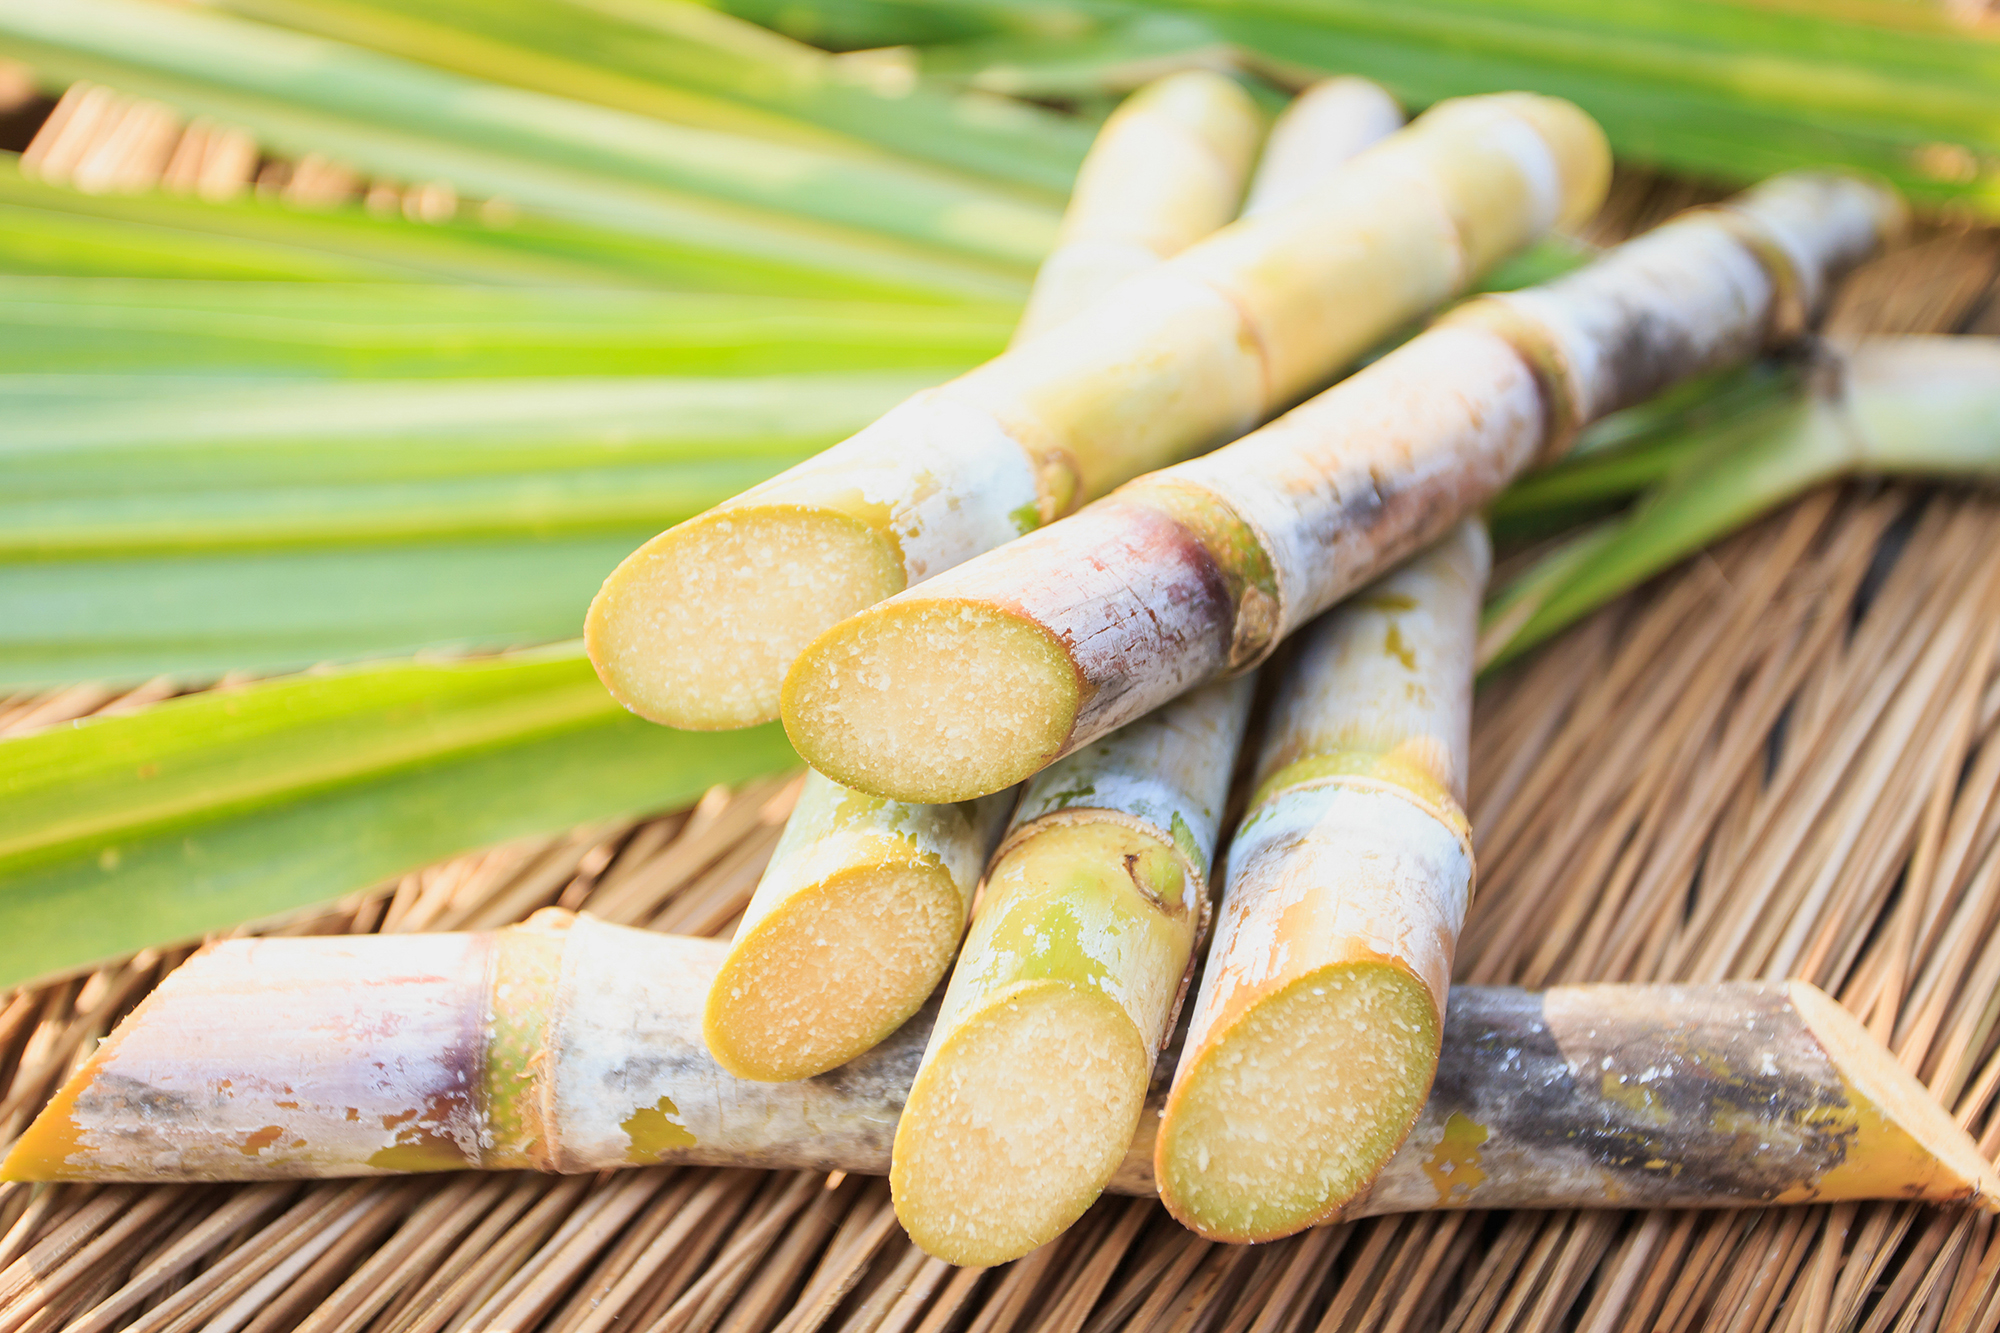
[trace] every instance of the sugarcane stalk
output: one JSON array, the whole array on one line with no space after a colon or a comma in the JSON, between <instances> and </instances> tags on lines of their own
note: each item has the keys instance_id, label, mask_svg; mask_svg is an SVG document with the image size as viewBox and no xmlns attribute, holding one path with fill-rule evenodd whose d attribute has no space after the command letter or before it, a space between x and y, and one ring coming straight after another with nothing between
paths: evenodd
<instances>
[{"instance_id":1,"label":"sugarcane stalk","mask_svg":"<svg viewBox=\"0 0 2000 1333\"><path fill-rule=\"evenodd\" d=\"M1236 212L1262 132L1261 118L1253 101L1238 82L1210 71L1192 70L1170 75L1139 90L1109 116L1079 171L1054 249L1042 263L1013 342L1019 344L1073 316L1132 276L1152 268L1228 223Z\"/></svg>"},{"instance_id":2,"label":"sugarcane stalk","mask_svg":"<svg viewBox=\"0 0 2000 1333\"><path fill-rule=\"evenodd\" d=\"M739 727L777 715L786 668L812 637L849 615L1048 522L1134 476L1232 438L1326 381L1343 364L1559 223L1581 221L1598 206L1609 166L1597 128L1567 103L1518 93L1446 102L1367 153L1300 202L1233 225L1125 285L1111 298L943 387L918 394L851 439L643 545L607 579L586 620L586 643L609 690L636 713L676 727Z\"/></svg>"},{"instance_id":3,"label":"sugarcane stalk","mask_svg":"<svg viewBox=\"0 0 2000 1333\"><path fill-rule=\"evenodd\" d=\"M1013 803L1011 792L960 804L922 805L870 796L811 773L731 945L704 1008L703 1034L718 1064L739 1078L773 1081L807 1078L846 1063L875 1045L910 1018L935 991L961 941L980 875Z\"/></svg>"},{"instance_id":4,"label":"sugarcane stalk","mask_svg":"<svg viewBox=\"0 0 2000 1333\"><path fill-rule=\"evenodd\" d=\"M174 972L111 1033L16 1142L0 1170L10 1180L211 1181L379 1175L472 1168L581 1172L664 1163L887 1172L897 1117L924 1047L928 1024L912 1024L855 1064L811 1080L775 1086L732 1079L714 1065L700 1042L698 1010L724 945L603 924L550 908L523 925L481 934L240 939L213 944ZM1995 1206L2000 1184L1967 1135L1854 1019L1806 982L1679 986L1579 986L1540 992L1462 987L1453 994L1435 1094L1404 1148L1344 1217L1449 1207L1717 1207L1889 1197ZM1153 1102L1111 1189L1151 1193Z\"/></svg>"},{"instance_id":5,"label":"sugarcane stalk","mask_svg":"<svg viewBox=\"0 0 2000 1333\"><path fill-rule=\"evenodd\" d=\"M1243 217L1254 217L1297 202L1348 162L1404 125L1403 109L1381 86L1362 78L1345 76L1321 80L1302 91L1274 120L1243 207Z\"/></svg>"},{"instance_id":6,"label":"sugarcane stalk","mask_svg":"<svg viewBox=\"0 0 2000 1333\"><path fill-rule=\"evenodd\" d=\"M1844 176L1805 174L1776 178L1722 206L1692 212L1541 288L1480 297L1365 370L1234 445L1139 479L1082 512L854 616L817 638L792 667L785 686L786 731L810 764L852 785L906 799L962 799L1009 785L1208 678L1257 665L1285 635L1442 534L1533 463L1559 455L1579 427L1679 380L1732 364L1799 333L1840 274L1876 250L1901 222L1901 205L1883 187Z\"/></svg>"},{"instance_id":7,"label":"sugarcane stalk","mask_svg":"<svg viewBox=\"0 0 2000 1333\"><path fill-rule=\"evenodd\" d=\"M1008 813L1006 798L939 806L891 801L861 793L812 773L733 942L705 1011L704 1032L717 1062L738 1077L777 1081L809 1077L840 1065L873 1046L916 1012L944 976L969 918L974 889ZM1015 339L1047 329L1097 296L1225 223L1236 206L1261 125L1255 108L1240 85L1217 74L1193 72L1168 77L1136 93L1111 117L1090 152L1065 216L1061 243L1042 268Z\"/></svg>"},{"instance_id":8,"label":"sugarcane stalk","mask_svg":"<svg viewBox=\"0 0 2000 1333\"><path fill-rule=\"evenodd\" d=\"M988 1266L1016 1258L1061 1234L1103 1191L1133 1139L1158 1053L1184 993L1207 905L1207 880L1234 762L1248 716L1253 682L1247 677L1202 689L1053 766L1030 783L984 887L981 908L952 977L898 1129L890 1178L897 1216L921 1248L952 1263Z\"/></svg>"},{"instance_id":9,"label":"sugarcane stalk","mask_svg":"<svg viewBox=\"0 0 2000 1333\"><path fill-rule=\"evenodd\" d=\"M1276 1239L1337 1214L1395 1154L1423 1106L1438 1060L1451 966L1475 876L1469 825L1464 809L1476 636L1490 554L1483 526L1475 521L1308 627L1284 676L1259 757L1255 793L1233 839L1218 928L1160 1131L1156 1168L1163 1198L1176 1217L1207 1238L1241 1241Z\"/></svg>"}]
</instances>

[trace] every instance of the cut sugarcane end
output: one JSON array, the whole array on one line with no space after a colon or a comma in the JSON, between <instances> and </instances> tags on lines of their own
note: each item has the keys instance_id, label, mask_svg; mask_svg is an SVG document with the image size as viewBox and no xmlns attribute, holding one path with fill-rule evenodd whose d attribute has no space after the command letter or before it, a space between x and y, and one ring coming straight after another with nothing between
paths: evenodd
<instances>
[{"instance_id":1,"label":"cut sugarcane end","mask_svg":"<svg viewBox=\"0 0 2000 1333\"><path fill-rule=\"evenodd\" d=\"M1170 1096L1155 1155L1162 1198L1178 1220L1209 1239L1237 1242L1267 1241L1292 1234L1326 1219L1367 1186L1400 1146L1424 1103L1436 1070L1441 1038L1436 1010L1424 984L1408 970L1388 962L1345 962L1316 970L1253 1005L1221 1033L1209 1038Z\"/></svg>"},{"instance_id":2,"label":"cut sugarcane end","mask_svg":"<svg viewBox=\"0 0 2000 1333\"><path fill-rule=\"evenodd\" d=\"M913 1240L928 1253L955 1265L986 1267L1013 1260L1057 1237L1091 1205L1122 1161L1137 1127L1150 1071L1150 1055L1133 1024L1115 1002L1101 994L1062 981L1030 981L997 997L955 1029L920 1074L909 1096L896 1135L890 1180L897 1215Z\"/></svg>"},{"instance_id":3,"label":"cut sugarcane end","mask_svg":"<svg viewBox=\"0 0 2000 1333\"><path fill-rule=\"evenodd\" d=\"M801 649L829 626L903 589L902 559L890 539L859 519L834 510L746 505L711 512L662 533L628 556L606 580L588 610L585 645L602 681L617 700L642 717L674 727L707 730L747 727L776 718L784 674Z\"/></svg>"},{"instance_id":4,"label":"cut sugarcane end","mask_svg":"<svg viewBox=\"0 0 2000 1333\"><path fill-rule=\"evenodd\" d=\"M73 1177L70 1159L79 1149L75 1109L78 1099L95 1082L109 1042L67 1081L18 1138L0 1165L0 1182L40 1182L84 1178L81 1173Z\"/></svg>"},{"instance_id":5,"label":"cut sugarcane end","mask_svg":"<svg viewBox=\"0 0 2000 1333\"><path fill-rule=\"evenodd\" d=\"M794 663L784 685L783 716L792 743L815 769L850 787L898 800L933 803L958 802L1001 791L1040 770L1056 757L1069 737L1078 709L1079 680L1059 640L1033 621L984 603L919 598L870 609L841 623L811 643Z\"/></svg>"},{"instance_id":6,"label":"cut sugarcane end","mask_svg":"<svg viewBox=\"0 0 2000 1333\"><path fill-rule=\"evenodd\" d=\"M1936 1099L1848 1011L1811 983L1793 980L1788 986L1791 1002L1839 1073L1857 1119L1842 1163L1784 1202L1896 1197L1969 1202L1988 1212L2000 1212L2000 1175Z\"/></svg>"},{"instance_id":7,"label":"cut sugarcane end","mask_svg":"<svg viewBox=\"0 0 2000 1333\"><path fill-rule=\"evenodd\" d=\"M870 1050L916 1013L942 980L958 944L965 919L963 900L944 866L913 862L848 868L791 897L734 943L712 985L703 1018L703 1036L718 1065L739 1078L769 1082L793 1081L826 1072Z\"/></svg>"}]
</instances>

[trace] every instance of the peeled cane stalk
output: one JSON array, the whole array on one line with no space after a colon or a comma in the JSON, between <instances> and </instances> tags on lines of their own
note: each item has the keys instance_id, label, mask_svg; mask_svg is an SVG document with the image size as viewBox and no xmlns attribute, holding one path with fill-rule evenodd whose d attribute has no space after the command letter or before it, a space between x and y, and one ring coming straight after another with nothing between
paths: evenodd
<instances>
[{"instance_id":1,"label":"peeled cane stalk","mask_svg":"<svg viewBox=\"0 0 2000 1333\"><path fill-rule=\"evenodd\" d=\"M918 394L848 441L645 544L607 578L586 620L586 643L609 690L636 713L674 726L739 727L777 716L786 668L813 637L849 615L1048 522L1134 476L1234 437L1326 381L1339 367L1555 226L1589 217L1608 181L1608 159L1597 127L1568 103L1521 93L1448 101L1359 158L1303 200L1224 229L1063 324L944 386ZM1011 697L1015 680L972 674L968 699L990 687ZM915 744L957 753L963 742L950 727ZM937 670L965 680L964 662L939 661Z\"/></svg>"},{"instance_id":2,"label":"peeled cane stalk","mask_svg":"<svg viewBox=\"0 0 2000 1333\"><path fill-rule=\"evenodd\" d=\"M1475 877L1469 823L1463 811L1479 608L1491 559L1484 527L1475 521L1308 627L1281 684L1259 758L1255 793L1233 840L1218 928L1160 1131L1156 1162L1162 1197L1178 1219L1206 1237L1235 1241L1274 1240L1336 1214L1395 1154L1423 1106L1438 1060L1451 966Z\"/></svg>"},{"instance_id":3,"label":"peeled cane stalk","mask_svg":"<svg viewBox=\"0 0 2000 1333\"><path fill-rule=\"evenodd\" d=\"M955 1264L989 1266L1016 1258L1061 1234L1106 1187L1133 1138L1159 1051L1184 992L1207 903L1206 882L1234 763L1249 711L1253 681L1247 677L1202 689L1053 766L1031 782L984 887L980 910L957 964L897 1132L890 1182L898 1217L920 1247Z\"/></svg>"},{"instance_id":4,"label":"peeled cane stalk","mask_svg":"<svg viewBox=\"0 0 2000 1333\"><path fill-rule=\"evenodd\" d=\"M860 793L813 772L737 933L705 1009L704 1032L718 1064L741 1078L781 1081L818 1075L868 1050L916 1012L942 979L964 931L978 879L1007 815L1007 798L938 806L891 801ZM1134 95L1109 119L1087 159L1065 217L1061 243L1042 268L1016 340L1058 323L1093 298L1225 223L1236 207L1260 128L1256 109L1238 83L1210 72L1170 75Z\"/></svg>"},{"instance_id":5,"label":"peeled cane stalk","mask_svg":"<svg viewBox=\"0 0 2000 1333\"><path fill-rule=\"evenodd\" d=\"M1804 328L1839 275L1876 250L1903 218L1900 203L1882 187L1844 176L1809 173L1775 178L1722 206L1690 212L1576 272L1538 288L1478 298L1367 369L1230 447L1139 479L1078 514L852 617L816 639L792 667L785 686L786 730L809 764L851 785L905 799L959 800L1008 786L1208 678L1258 664L1285 635L1445 532L1532 464L1560 454L1579 427L1679 380L1739 362Z\"/></svg>"},{"instance_id":6,"label":"peeled cane stalk","mask_svg":"<svg viewBox=\"0 0 2000 1333\"><path fill-rule=\"evenodd\" d=\"M16 1142L0 1171L11 1180L208 1181L373 1175L474 1168L575 1172L664 1163L886 1172L897 1117L924 1047L927 1025L913 1024L851 1067L783 1086L738 1081L720 1072L701 1046L698 1011L723 945L612 926L549 909L526 924L491 933L249 939L214 944L175 971L110 1035ZM1810 985L1796 982L1701 986L1583 986L1540 992L1465 987L1454 993L1434 1098L1402 1151L1346 1216L1443 1207L1732 1206L1884 1197L1973 1202L1992 1210L2000 1182L1961 1129L1857 1022ZM1112 1189L1151 1193L1151 1107Z\"/></svg>"},{"instance_id":7,"label":"peeled cane stalk","mask_svg":"<svg viewBox=\"0 0 2000 1333\"><path fill-rule=\"evenodd\" d=\"M702 1032L718 1064L740 1078L773 1081L807 1078L846 1063L877 1044L911 1017L934 992L962 938L982 869L1013 805L1011 791L960 804L922 805L875 798L811 773L706 1000Z\"/></svg>"},{"instance_id":8,"label":"peeled cane stalk","mask_svg":"<svg viewBox=\"0 0 2000 1333\"><path fill-rule=\"evenodd\" d=\"M1013 341L1016 345L1068 319L1134 275L1152 268L1228 223L1235 214L1263 128L1255 103L1237 82L1219 74L1195 69L1167 76L1133 94L1108 118L1080 168L1054 249L1043 261Z\"/></svg>"}]
</instances>

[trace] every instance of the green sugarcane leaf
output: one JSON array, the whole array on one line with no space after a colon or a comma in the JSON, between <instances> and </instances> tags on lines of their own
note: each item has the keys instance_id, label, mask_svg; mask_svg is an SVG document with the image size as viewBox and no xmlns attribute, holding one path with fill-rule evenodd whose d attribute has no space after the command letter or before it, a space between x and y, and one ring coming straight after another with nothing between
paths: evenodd
<instances>
[{"instance_id":1,"label":"green sugarcane leaf","mask_svg":"<svg viewBox=\"0 0 2000 1333\"><path fill-rule=\"evenodd\" d=\"M1025 104L938 90L885 65L879 75L710 8L675 0L430 0L399 6L373 0L219 0L232 12L478 77L686 124L874 158L890 152L1057 198L1066 192L1094 132L1090 124Z\"/></svg>"},{"instance_id":2,"label":"green sugarcane leaf","mask_svg":"<svg viewBox=\"0 0 2000 1333\"><path fill-rule=\"evenodd\" d=\"M495 289L424 284L222 283L46 277L0 277L0 362L9 373L182 374L205 371L235 376L460 377L591 375L756 375L911 367L953 373L999 352L1011 331L1012 307L904 305L735 296Z\"/></svg>"},{"instance_id":3,"label":"green sugarcane leaf","mask_svg":"<svg viewBox=\"0 0 2000 1333\"><path fill-rule=\"evenodd\" d=\"M279 670L429 649L503 648L572 637L601 579L643 540L843 438L939 375L898 372L788 378L434 381L221 385L202 378L87 376L0 376L0 409L13 427L0 441L0 470L10 482L0 500L0 682L23 688L84 679L212 678L232 669Z\"/></svg>"},{"instance_id":4,"label":"green sugarcane leaf","mask_svg":"<svg viewBox=\"0 0 2000 1333\"><path fill-rule=\"evenodd\" d=\"M1498 593L1487 610L1480 654L1483 670L1502 665L1658 573L1816 486L1849 474L1875 472L2000 481L2000 339L1958 337L1870 339L1810 377L1796 376L1778 399L1740 398L1733 411L1694 431L1669 471L1624 515L1559 546Z\"/></svg>"},{"instance_id":5,"label":"green sugarcane leaf","mask_svg":"<svg viewBox=\"0 0 2000 1333\"><path fill-rule=\"evenodd\" d=\"M839 274L822 281L792 265L772 264L506 209L465 210L449 220L416 222L394 213L383 217L358 205L309 210L245 196L217 202L154 192L132 195L94 195L26 179L11 156L0 154L0 273L302 281L449 282L500 285L744 292L797 298L853 295L855 283Z\"/></svg>"},{"instance_id":6,"label":"green sugarcane leaf","mask_svg":"<svg viewBox=\"0 0 2000 1333\"><path fill-rule=\"evenodd\" d=\"M646 117L464 77L312 37L138 0L79 0L54 8L24 0L0 0L0 35L19 56L50 77L93 80L246 128L270 147L296 156L316 151L390 179L448 181L463 193L733 256L743 256L914 295L1011 295L1054 239L1056 212L900 162L863 163L740 136L669 125Z\"/></svg>"},{"instance_id":7,"label":"green sugarcane leaf","mask_svg":"<svg viewBox=\"0 0 2000 1333\"><path fill-rule=\"evenodd\" d=\"M776 725L729 733L678 733L631 718L606 696L581 654L571 647L487 661L444 664L394 663L194 695L124 717L96 719L0 745L0 987L341 897L426 863L483 845L683 805L713 784L738 782L797 762Z\"/></svg>"},{"instance_id":8,"label":"green sugarcane leaf","mask_svg":"<svg viewBox=\"0 0 2000 1333\"><path fill-rule=\"evenodd\" d=\"M189 682L211 681L231 671L278 672L427 650L490 651L575 636L600 582L631 551L682 514L639 525L578 534L532 535L309 548L18 562L0 566L0 683L10 688L46 688L79 681L137 684L162 675Z\"/></svg>"},{"instance_id":9,"label":"green sugarcane leaf","mask_svg":"<svg viewBox=\"0 0 2000 1333\"><path fill-rule=\"evenodd\" d=\"M1159 6L1094 2L1053 8L1070 20L1067 32L1044 10L1042 28L983 24L971 42L924 52L924 69L978 86L1078 97L1126 86L1140 69L1150 76L1179 64L1212 63L1225 48L1250 67L1293 85L1327 74L1359 74L1379 81L1413 109L1445 98L1523 88L1574 100L1603 126L1618 157L1727 181L1748 182L1781 170L1839 164L1879 173L1918 201L2000 213L2000 45L1924 6L1863 3L1834 12L1701 0L1604 5L1575 0L1425 0L1386 6L1359 0L1176 0ZM805 11L845 12L848 5L807 3Z\"/></svg>"}]
</instances>

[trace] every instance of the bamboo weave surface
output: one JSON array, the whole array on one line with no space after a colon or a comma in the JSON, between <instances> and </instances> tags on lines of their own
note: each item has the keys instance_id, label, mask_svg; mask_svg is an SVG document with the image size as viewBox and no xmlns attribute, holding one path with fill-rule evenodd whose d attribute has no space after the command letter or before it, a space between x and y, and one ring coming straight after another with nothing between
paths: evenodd
<instances>
[{"instance_id":1,"label":"bamboo weave surface","mask_svg":"<svg viewBox=\"0 0 2000 1333\"><path fill-rule=\"evenodd\" d=\"M1005 1269L958 1271L920 1254L897 1229L882 1181L803 1174L657 1168L584 1179L502 1174L232 1187L0 1187L0 1333L107 1330L356 1333L895 1330L1138 1329L1233 1333L1303 1330L1963 1330L2000 1328L2000 1231L1988 1217L1895 1204L1700 1213L1466 1213L1371 1219L1252 1249L1202 1243L1148 1202L1105 1200L1056 1243ZM1472 797L1482 879L1459 959L1460 979L1490 983L1805 976L1837 995L1950 1105L1991 1155L2000 1144L2000 498L1855 484L1813 494L1579 626L1482 691L1476 711ZM487 928L553 903L663 930L726 935L770 854L796 785L783 778L705 797L692 811L464 856L274 931L316 933ZM143 955L80 980L0 997L0 1139L12 1138L87 1050L186 951ZM1834 323L1839 332L2000 332L2000 235L1939 229L1851 282ZM17 734L170 693L164 684L119 697L89 687L0 702L0 734ZM1602 228L1621 235L1687 199L1676 186L1625 187Z\"/></svg>"}]
</instances>

